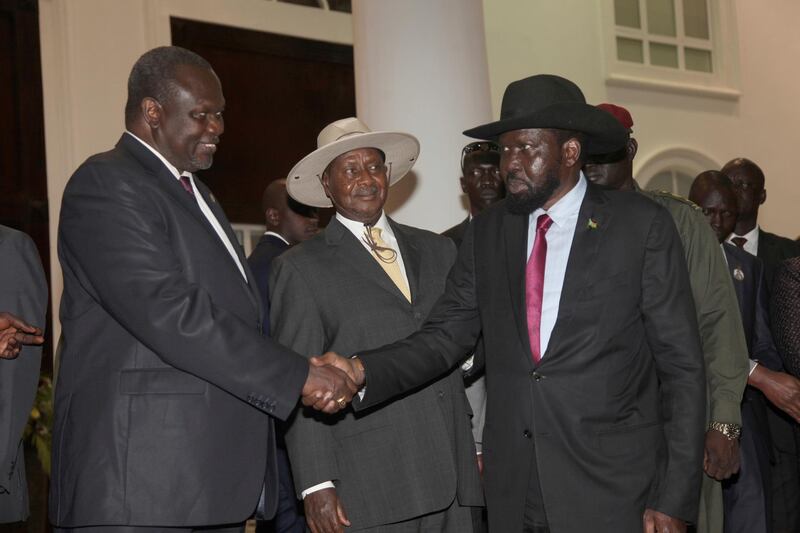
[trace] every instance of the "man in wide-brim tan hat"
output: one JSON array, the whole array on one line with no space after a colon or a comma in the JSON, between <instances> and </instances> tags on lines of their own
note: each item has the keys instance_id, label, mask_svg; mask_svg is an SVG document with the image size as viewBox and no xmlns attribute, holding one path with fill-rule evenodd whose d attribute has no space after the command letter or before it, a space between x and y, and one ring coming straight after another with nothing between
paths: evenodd
<instances>
[{"instance_id":1,"label":"man in wide-brim tan hat","mask_svg":"<svg viewBox=\"0 0 800 533\"><path fill-rule=\"evenodd\" d=\"M323 232L280 256L275 262L271 282L271 322L274 338L301 353L316 354L331 350L346 354L365 347L376 347L416 332L444 289L446 276L457 255L451 239L391 221L383 211L389 187L410 171L420 151L417 139L406 133L372 131L356 117L331 123L319 134L318 149L299 162L287 177L288 192L298 201L311 206L334 206L337 213ZM457 369L401 398L356 417L349 407L338 418L324 419L307 410L299 412L285 435L298 496L302 498L311 531L343 531L345 525L359 531L413 531L472 532L470 507L483 504L462 374Z\"/></svg>"}]
</instances>

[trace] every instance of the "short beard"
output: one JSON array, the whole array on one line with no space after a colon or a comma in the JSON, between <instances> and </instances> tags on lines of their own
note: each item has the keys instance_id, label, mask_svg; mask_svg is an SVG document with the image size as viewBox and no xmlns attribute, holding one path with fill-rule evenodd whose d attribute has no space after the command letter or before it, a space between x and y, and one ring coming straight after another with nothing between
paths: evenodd
<instances>
[{"instance_id":1,"label":"short beard","mask_svg":"<svg viewBox=\"0 0 800 533\"><path fill-rule=\"evenodd\" d=\"M549 200L561 184L555 169L546 173L543 185L539 187L534 188L533 184L527 183L527 190L516 194L508 192L506 199L506 208L511 214L528 216L536 210L540 208ZM509 172L508 179L516 178L516 174Z\"/></svg>"}]
</instances>

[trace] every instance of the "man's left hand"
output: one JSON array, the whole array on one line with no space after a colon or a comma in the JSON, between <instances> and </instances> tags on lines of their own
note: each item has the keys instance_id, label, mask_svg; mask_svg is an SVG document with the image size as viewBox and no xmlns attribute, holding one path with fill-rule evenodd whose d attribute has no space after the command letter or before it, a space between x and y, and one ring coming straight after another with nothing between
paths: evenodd
<instances>
[{"instance_id":1,"label":"man's left hand","mask_svg":"<svg viewBox=\"0 0 800 533\"><path fill-rule=\"evenodd\" d=\"M28 324L21 319L10 313L6 312L0 312L0 358L12 359L16 357L20 352L22 345L37 345L44 343L43 333L41 329Z\"/></svg>"},{"instance_id":2,"label":"man's left hand","mask_svg":"<svg viewBox=\"0 0 800 533\"><path fill-rule=\"evenodd\" d=\"M793 418L795 421L800 422L800 380L789 374L782 372L778 372L768 369L762 365L757 365L747 382L760 390L767 398L770 402Z\"/></svg>"},{"instance_id":3,"label":"man's left hand","mask_svg":"<svg viewBox=\"0 0 800 533\"><path fill-rule=\"evenodd\" d=\"M646 509L643 516L643 529L644 533L685 533L687 528L686 523L679 519L671 517L667 515L651 509Z\"/></svg>"},{"instance_id":4,"label":"man's left hand","mask_svg":"<svg viewBox=\"0 0 800 533\"><path fill-rule=\"evenodd\" d=\"M704 456L704 471L710 477L716 480L721 481L730 477L739 470L740 464L739 444L737 439L730 440L720 432L714 429L709 429L705 435Z\"/></svg>"}]
</instances>

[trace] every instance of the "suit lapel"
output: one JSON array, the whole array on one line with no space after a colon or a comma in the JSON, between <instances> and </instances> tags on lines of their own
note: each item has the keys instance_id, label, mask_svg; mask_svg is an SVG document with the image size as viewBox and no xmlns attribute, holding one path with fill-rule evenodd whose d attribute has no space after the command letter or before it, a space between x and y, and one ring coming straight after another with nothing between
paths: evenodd
<instances>
[{"instance_id":1,"label":"suit lapel","mask_svg":"<svg viewBox=\"0 0 800 533\"><path fill-rule=\"evenodd\" d=\"M412 302L417 302L417 297L420 293L420 289L419 285L420 281L421 255L413 239L406 233L402 227L387 217L387 219L394 232L403 261L409 286ZM396 290L396 293L402 297L403 301L407 301L400 291L396 286L392 283Z\"/></svg>"},{"instance_id":2,"label":"suit lapel","mask_svg":"<svg viewBox=\"0 0 800 533\"><path fill-rule=\"evenodd\" d=\"M528 333L525 294L525 270L527 259L527 244L529 217L517 215L506 212L503 216L503 227L502 232L504 236L508 285L512 308L521 344L525 349L528 361L532 361L532 357Z\"/></svg>"},{"instance_id":3,"label":"suit lapel","mask_svg":"<svg viewBox=\"0 0 800 533\"><path fill-rule=\"evenodd\" d=\"M551 354L557 353L558 347L568 333L570 321L574 312L574 305L579 299L580 293L589 282L593 264L597 261L599 252L612 218L612 213L608 208L606 198L599 189L589 184L579 212L560 298L558 316L542 361L551 360Z\"/></svg>"},{"instance_id":4,"label":"suit lapel","mask_svg":"<svg viewBox=\"0 0 800 533\"><path fill-rule=\"evenodd\" d=\"M235 263L231 258L228 250L219 238L215 231L211 228L217 241L225 254L230 260L231 265L236 272L236 274L247 287L247 291L253 303L261 310L261 304L257 286L255 279L244 254L244 251L237 238L224 212L214 196L207 187L200 180L195 177L195 182L198 190L206 203L219 223L230 242L245 272L247 279L242 278L241 273ZM206 226L210 226L209 221L203 216Z\"/></svg>"},{"instance_id":5,"label":"suit lapel","mask_svg":"<svg viewBox=\"0 0 800 533\"><path fill-rule=\"evenodd\" d=\"M407 300L383 269L372 256L348 229L333 217L325 230L325 238L334 255L339 256L345 262L350 264L354 270L360 273L367 279L375 283L388 292L408 304ZM407 277L411 278L407 271ZM403 257L405 262L405 254Z\"/></svg>"},{"instance_id":6,"label":"suit lapel","mask_svg":"<svg viewBox=\"0 0 800 533\"><path fill-rule=\"evenodd\" d=\"M198 223L208 232L212 239L218 246L219 251L224 254L236 276L246 287L246 291L255 306L261 311L260 297L254 289L253 276L249 269L247 262L229 223L218 203L213 199L205 185L195 177L195 183L199 191L231 242L247 275L247 282L243 279L239 270L222 241L201 210L196 199L185 191L180 183L165 165L150 151L134 138L127 134L123 134L117 145L127 151L149 171L154 178L156 183L182 208L192 215Z\"/></svg>"}]
</instances>

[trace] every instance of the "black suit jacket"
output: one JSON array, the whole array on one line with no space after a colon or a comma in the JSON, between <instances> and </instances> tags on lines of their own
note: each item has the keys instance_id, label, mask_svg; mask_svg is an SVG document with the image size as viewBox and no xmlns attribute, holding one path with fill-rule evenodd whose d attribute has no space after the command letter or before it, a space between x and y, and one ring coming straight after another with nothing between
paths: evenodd
<instances>
[{"instance_id":1,"label":"black suit jacket","mask_svg":"<svg viewBox=\"0 0 800 533\"><path fill-rule=\"evenodd\" d=\"M269 311L270 307L269 280L272 267L272 263L275 258L291 247L278 236L264 234L260 239L252 253L248 258L248 262L252 271L257 284L265 311L262 324L262 331L265 336L270 336L270 330Z\"/></svg>"},{"instance_id":2,"label":"black suit jacket","mask_svg":"<svg viewBox=\"0 0 800 533\"><path fill-rule=\"evenodd\" d=\"M469 215L465 220L443 232L442 235L448 237L453 240L457 248L461 246L462 241L470 222Z\"/></svg>"},{"instance_id":3,"label":"black suit jacket","mask_svg":"<svg viewBox=\"0 0 800 533\"><path fill-rule=\"evenodd\" d=\"M758 361L774 371L782 371L781 359L774 344L769 324L769 311L767 291L764 276L764 268L761 260L745 251L725 242L723 248L738 300L750 358Z\"/></svg>"},{"instance_id":4,"label":"black suit jacket","mask_svg":"<svg viewBox=\"0 0 800 533\"><path fill-rule=\"evenodd\" d=\"M470 349L482 327L486 350L487 408L483 447L485 492L491 531L521 531L531 462L536 459L549 526L552 531L639 531L646 506L689 521L697 519L705 416L705 375L694 310L680 239L668 212L637 193L606 192L589 185L580 211L563 286L557 321L541 364L534 366L528 341L524 295L528 218L509 214L502 201L474 219L468 230L443 295L420 332L389 347L362 353L368 382L364 402L354 404L359 409L370 407L450 369L464 351Z\"/></svg>"},{"instance_id":5,"label":"black suit jacket","mask_svg":"<svg viewBox=\"0 0 800 533\"><path fill-rule=\"evenodd\" d=\"M221 207L201 182L196 185L233 245L247 275L246 281L194 199L154 154L126 133L112 151L90 157L72 176L64 192L59 229L58 250L64 277L61 317L64 344L56 389L50 517L56 526L121 525L192 526L241 522L254 512L265 477L272 510L277 496L272 415L283 419L292 412L308 372L306 359L260 335L261 305L252 274Z\"/></svg>"},{"instance_id":6,"label":"black suit jacket","mask_svg":"<svg viewBox=\"0 0 800 533\"><path fill-rule=\"evenodd\" d=\"M764 277L768 291L771 293L774 275L777 268L781 262L788 258L800 256L800 244L790 239L771 233L759 229L759 237L757 254L758 258L762 260L764 265Z\"/></svg>"}]
</instances>

